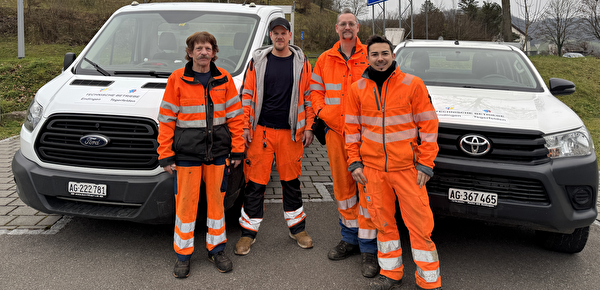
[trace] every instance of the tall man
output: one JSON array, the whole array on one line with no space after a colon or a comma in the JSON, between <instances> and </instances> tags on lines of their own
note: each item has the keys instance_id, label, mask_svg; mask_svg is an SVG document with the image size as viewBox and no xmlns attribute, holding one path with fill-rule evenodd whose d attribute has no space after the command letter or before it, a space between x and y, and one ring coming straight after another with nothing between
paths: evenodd
<instances>
[{"instance_id":1,"label":"tall man","mask_svg":"<svg viewBox=\"0 0 600 290\"><path fill-rule=\"evenodd\" d=\"M169 77L158 117L159 123L158 150L160 166L166 171L175 176L175 190L176 214L174 236L174 247L178 258L173 273L176 278L187 278L190 270L190 259L194 249L194 234L201 182L203 179L206 185L207 213L207 224L206 245L208 252L208 258L220 272L228 272L232 270L232 262L224 253L226 242L225 222L223 205L226 182L224 175L228 161L237 168L244 157L243 122L243 111L233 79L228 72L215 66L214 62L217 58L218 48L215 37L207 32L196 32L187 38L186 57L187 63L185 67L174 71Z\"/></svg>"},{"instance_id":2,"label":"tall man","mask_svg":"<svg viewBox=\"0 0 600 290\"><path fill-rule=\"evenodd\" d=\"M344 137L344 107L351 84L361 78L362 72L368 67L366 46L361 43L357 36L359 25L356 18L349 9L345 9L338 17L336 27L340 40L330 49L321 54L315 65L311 81L311 98L313 106L318 116L327 124L326 135L326 145L333 181L334 193L340 215L339 222L341 229L342 241L328 253L328 258L332 260L342 260L353 254L362 253L361 273L364 277L374 277L379 271L377 260L376 230L366 209L366 204L363 193L359 193L359 188L348 171L346 162L348 158Z\"/></svg>"},{"instance_id":3,"label":"tall man","mask_svg":"<svg viewBox=\"0 0 600 290\"><path fill-rule=\"evenodd\" d=\"M289 229L289 235L301 248L312 248L313 244L312 240L305 230L305 213L303 208L299 177L301 173L303 150L312 143L313 135L310 129L314 120L314 114L310 101L310 84L311 66L300 48L289 44L292 35L289 22L284 18L276 18L269 25L270 35L273 45L257 49L247 69L243 87L244 133L247 149L247 158L244 165L246 179L245 200L239 221L242 228L242 236L236 245L235 255L248 255L251 246L255 241L258 230L263 217L265 188L269 180L274 156L282 187L284 215Z\"/></svg>"},{"instance_id":4,"label":"tall man","mask_svg":"<svg viewBox=\"0 0 600 290\"><path fill-rule=\"evenodd\" d=\"M434 243L430 238L434 223L425 184L433 174L434 160L438 151L437 139L438 119L423 81L417 77L401 72L394 60L392 44L386 39L376 35L367 40L368 60L370 65L364 73L362 78L351 86L350 95L346 104L345 137L349 158L348 165L353 178L365 188L368 211L377 228L378 261L381 267L380 278L370 283L370 289L386 290L399 287L403 278L402 250L395 218L395 201L397 197L404 222L409 231L412 255L417 267L415 275L418 289L441 289L438 254Z\"/></svg>"}]
</instances>

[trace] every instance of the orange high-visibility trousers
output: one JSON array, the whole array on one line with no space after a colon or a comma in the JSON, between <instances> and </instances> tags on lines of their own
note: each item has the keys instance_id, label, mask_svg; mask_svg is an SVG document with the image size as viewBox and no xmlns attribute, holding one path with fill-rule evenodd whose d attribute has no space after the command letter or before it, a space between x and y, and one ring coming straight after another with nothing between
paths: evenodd
<instances>
[{"instance_id":1,"label":"orange high-visibility trousers","mask_svg":"<svg viewBox=\"0 0 600 290\"><path fill-rule=\"evenodd\" d=\"M329 129L326 134L326 146L333 183L334 194L340 216L342 240L351 244L360 245L361 252L371 253L375 254L377 250L375 242L377 232L374 225L371 221L368 211L366 209L366 201L361 186L359 194L357 185L348 169L347 159L348 159L344 137L333 130Z\"/></svg>"},{"instance_id":2,"label":"orange high-visibility trousers","mask_svg":"<svg viewBox=\"0 0 600 290\"><path fill-rule=\"evenodd\" d=\"M194 233L200 193L201 180L205 181L206 189L207 211L207 224L206 247L209 252L218 246L224 247L227 240L225 226L224 205L223 205L225 193L222 189L225 164L219 165L209 165L203 164L199 166L177 166L175 174L176 184L176 191L175 198L176 208L174 240L174 248L179 259L184 261L190 258L194 250Z\"/></svg>"},{"instance_id":3,"label":"orange high-visibility trousers","mask_svg":"<svg viewBox=\"0 0 600 290\"><path fill-rule=\"evenodd\" d=\"M378 261L381 268L380 274L395 280L401 279L403 275L402 251L399 234L395 218L395 200L397 196L400 210L405 224L409 231L413 259L417 267L415 275L417 285L424 289L430 289L442 286L439 268L439 260L436 247L430 237L434 226L433 214L430 208L428 195L425 187L420 188L417 184L417 170L413 168L399 171L387 172L380 171L369 167L364 167L364 174L367 179L366 188L367 206L372 220L377 228Z\"/></svg>"}]
</instances>

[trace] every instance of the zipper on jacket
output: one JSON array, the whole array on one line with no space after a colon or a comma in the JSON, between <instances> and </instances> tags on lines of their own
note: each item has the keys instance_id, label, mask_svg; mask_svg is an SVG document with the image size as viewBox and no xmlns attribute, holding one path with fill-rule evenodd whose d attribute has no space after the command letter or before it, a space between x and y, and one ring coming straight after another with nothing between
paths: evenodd
<instances>
[{"instance_id":1,"label":"zipper on jacket","mask_svg":"<svg viewBox=\"0 0 600 290\"><path fill-rule=\"evenodd\" d=\"M382 138L384 154L385 158L384 165L384 171L387 172L388 170L387 166L388 164L388 157L387 153L385 137L386 133L385 128L385 102L387 99L387 91L389 84L390 78L388 78L388 80L384 83L385 91L382 86L382 90L381 102L382 120Z\"/></svg>"},{"instance_id":2,"label":"zipper on jacket","mask_svg":"<svg viewBox=\"0 0 600 290\"><path fill-rule=\"evenodd\" d=\"M377 91L377 87L375 86L373 89L374 96L376 101L377 106L377 110L381 110L379 100Z\"/></svg>"},{"instance_id":3,"label":"zipper on jacket","mask_svg":"<svg viewBox=\"0 0 600 290\"><path fill-rule=\"evenodd\" d=\"M205 100L205 105L207 106L206 115L207 124L206 128L207 136L207 142L205 143L206 147L206 157L207 161L211 161L213 159L212 154L213 137L212 134L213 129L214 109L213 104L209 95L210 88L212 83L214 82L214 78L212 76L207 83L207 87L205 88L205 92L204 96Z\"/></svg>"}]
</instances>

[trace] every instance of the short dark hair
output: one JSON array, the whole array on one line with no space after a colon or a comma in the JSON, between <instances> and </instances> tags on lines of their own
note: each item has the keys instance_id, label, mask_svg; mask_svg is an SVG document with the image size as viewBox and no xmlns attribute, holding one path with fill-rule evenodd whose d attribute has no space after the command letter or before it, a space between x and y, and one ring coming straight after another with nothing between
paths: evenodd
<instances>
[{"instance_id":1,"label":"short dark hair","mask_svg":"<svg viewBox=\"0 0 600 290\"><path fill-rule=\"evenodd\" d=\"M368 52L370 51L370 47L372 44L379 43L386 43L389 45L391 53L392 52L394 51L393 45L387 38L377 35L373 35L367 39L366 43Z\"/></svg>"},{"instance_id":2,"label":"short dark hair","mask_svg":"<svg viewBox=\"0 0 600 290\"><path fill-rule=\"evenodd\" d=\"M214 55L211 61L215 61L218 59L217 54L219 51L216 39L213 35L205 31L201 32L196 32L188 37L186 40L186 51L185 60L189 61L193 60L189 57L189 53L193 52L195 47L195 43L207 43L211 44Z\"/></svg>"}]
</instances>

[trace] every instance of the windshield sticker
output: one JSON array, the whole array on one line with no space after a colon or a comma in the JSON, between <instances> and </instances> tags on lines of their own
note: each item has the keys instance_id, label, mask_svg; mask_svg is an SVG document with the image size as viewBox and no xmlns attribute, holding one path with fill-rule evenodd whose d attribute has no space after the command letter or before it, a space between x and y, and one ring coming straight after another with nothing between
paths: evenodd
<instances>
[{"instance_id":1,"label":"windshield sticker","mask_svg":"<svg viewBox=\"0 0 600 290\"><path fill-rule=\"evenodd\" d=\"M107 88L101 88L103 89L98 89L88 92L77 101L77 103L83 103L106 104L121 104L134 106L149 90L132 89L124 90L110 90Z\"/></svg>"}]
</instances>

